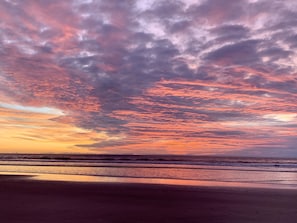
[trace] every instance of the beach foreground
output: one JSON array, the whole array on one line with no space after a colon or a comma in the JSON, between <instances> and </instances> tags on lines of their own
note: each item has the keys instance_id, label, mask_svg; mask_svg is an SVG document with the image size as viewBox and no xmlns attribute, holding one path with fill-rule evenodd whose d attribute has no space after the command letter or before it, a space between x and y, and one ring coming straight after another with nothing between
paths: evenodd
<instances>
[{"instance_id":1,"label":"beach foreground","mask_svg":"<svg viewBox=\"0 0 297 223\"><path fill-rule=\"evenodd\" d=\"M28 177L2 175L0 179L0 218L2 223L30 222L57 223L61 222L65 223L112 222L128 223L135 222L160 222L164 223L185 222L224 222L228 223L237 222L243 223L248 222L272 223L277 222L295 223L297 218L297 190L258 189L252 188L235 188L201 187L137 184L117 183L95 183L73 182L61 182L33 180Z\"/></svg>"}]
</instances>

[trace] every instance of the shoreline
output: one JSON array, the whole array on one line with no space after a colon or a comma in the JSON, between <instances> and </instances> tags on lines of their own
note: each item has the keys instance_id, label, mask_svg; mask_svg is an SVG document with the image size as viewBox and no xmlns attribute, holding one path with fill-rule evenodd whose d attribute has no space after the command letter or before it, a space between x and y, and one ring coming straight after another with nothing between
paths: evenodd
<instances>
[{"instance_id":1,"label":"shoreline","mask_svg":"<svg viewBox=\"0 0 297 223\"><path fill-rule=\"evenodd\" d=\"M243 188L266 189L297 190L296 185L284 184L273 184L257 183L226 181L189 180L187 179L161 178L152 178L130 177L109 176L105 175L100 176L88 175L60 174L33 173L12 172L0 172L0 179L5 176L14 176L25 177L28 179L37 181L70 182L95 183L112 183L135 184L165 185L180 186L198 187L227 188Z\"/></svg>"},{"instance_id":2,"label":"shoreline","mask_svg":"<svg viewBox=\"0 0 297 223\"><path fill-rule=\"evenodd\" d=\"M248 222L274 223L279 222L296 222L297 216L296 208L297 204L297 190L252 188L219 187L167 185L125 183L82 182L56 181L49 181L32 179L28 176L20 175L1 175L0 180L0 219L4 222L14 223L19 222L57 222L69 222L73 223L84 222L144 222L172 222L239 222L243 223Z\"/></svg>"}]
</instances>

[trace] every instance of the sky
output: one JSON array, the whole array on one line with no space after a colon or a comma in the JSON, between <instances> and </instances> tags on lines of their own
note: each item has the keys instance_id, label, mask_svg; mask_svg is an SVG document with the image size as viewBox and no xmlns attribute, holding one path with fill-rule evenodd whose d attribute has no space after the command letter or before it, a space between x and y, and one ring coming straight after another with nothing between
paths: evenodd
<instances>
[{"instance_id":1,"label":"sky","mask_svg":"<svg viewBox=\"0 0 297 223\"><path fill-rule=\"evenodd\" d=\"M135 0L2 0L0 4L0 153L75 153L152 154L221 155L252 156L297 157L297 39L297 0Z\"/></svg>"}]
</instances>

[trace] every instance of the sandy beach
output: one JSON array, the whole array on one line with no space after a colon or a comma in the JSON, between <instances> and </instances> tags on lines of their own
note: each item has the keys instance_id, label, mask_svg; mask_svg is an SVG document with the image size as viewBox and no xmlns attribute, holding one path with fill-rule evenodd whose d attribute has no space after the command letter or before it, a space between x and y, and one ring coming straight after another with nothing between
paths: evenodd
<instances>
[{"instance_id":1,"label":"sandy beach","mask_svg":"<svg viewBox=\"0 0 297 223\"><path fill-rule=\"evenodd\" d=\"M180 222L214 222L243 223L247 222L272 223L297 222L297 190L288 190L241 188L197 187L181 186L114 183L58 182L33 180L29 177L5 175L0 177L0 220L4 223L28 222L57 223L78 223L99 222L106 223L157 222L167 223Z\"/></svg>"}]
</instances>

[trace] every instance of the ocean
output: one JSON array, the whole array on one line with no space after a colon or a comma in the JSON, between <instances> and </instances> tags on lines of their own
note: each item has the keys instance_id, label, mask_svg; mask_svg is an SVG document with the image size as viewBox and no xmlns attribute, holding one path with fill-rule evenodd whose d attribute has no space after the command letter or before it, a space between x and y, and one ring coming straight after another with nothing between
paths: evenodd
<instances>
[{"instance_id":1,"label":"ocean","mask_svg":"<svg viewBox=\"0 0 297 223\"><path fill-rule=\"evenodd\" d=\"M154 155L59 155L50 155L4 154L0 154L0 174L21 175L26 175L41 180L103 182L137 183L200 186L239 187L272 188L297 189L297 159L256 158L230 157L196 156Z\"/></svg>"}]
</instances>

